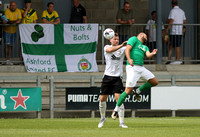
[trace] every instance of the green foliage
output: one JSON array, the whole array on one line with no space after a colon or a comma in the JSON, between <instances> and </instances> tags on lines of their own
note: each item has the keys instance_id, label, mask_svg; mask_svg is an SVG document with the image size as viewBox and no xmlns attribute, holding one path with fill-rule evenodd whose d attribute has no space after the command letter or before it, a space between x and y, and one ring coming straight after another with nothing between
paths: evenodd
<instances>
[{"instance_id":1,"label":"green foliage","mask_svg":"<svg viewBox=\"0 0 200 137\"><path fill-rule=\"evenodd\" d=\"M125 118L125 122L130 128L126 129L119 128L119 124L118 120L112 120L111 118L107 118L103 128L99 129L97 127L98 123L100 119L98 118L92 118L58 119L0 119L0 137L113 137L171 137L195 137L200 136L200 117L180 117L172 118L166 117L168 118Z\"/></svg>"}]
</instances>

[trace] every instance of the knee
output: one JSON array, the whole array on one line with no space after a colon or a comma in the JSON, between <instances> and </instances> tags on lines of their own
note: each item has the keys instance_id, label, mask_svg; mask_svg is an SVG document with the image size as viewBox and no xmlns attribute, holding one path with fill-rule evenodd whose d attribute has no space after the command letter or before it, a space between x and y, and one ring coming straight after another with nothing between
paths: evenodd
<instances>
[{"instance_id":1,"label":"knee","mask_svg":"<svg viewBox=\"0 0 200 137\"><path fill-rule=\"evenodd\" d=\"M119 108L120 110L124 110L124 104L122 104Z\"/></svg>"},{"instance_id":2,"label":"knee","mask_svg":"<svg viewBox=\"0 0 200 137\"><path fill-rule=\"evenodd\" d=\"M132 93L133 89L132 87L126 87L125 91L127 95L130 95Z\"/></svg>"},{"instance_id":3,"label":"knee","mask_svg":"<svg viewBox=\"0 0 200 137\"><path fill-rule=\"evenodd\" d=\"M148 82L153 86L159 85L157 84L159 83L157 79L157 78L155 78L150 81Z\"/></svg>"},{"instance_id":4,"label":"knee","mask_svg":"<svg viewBox=\"0 0 200 137\"><path fill-rule=\"evenodd\" d=\"M105 102L105 99L101 98L100 97L100 102Z\"/></svg>"},{"instance_id":5,"label":"knee","mask_svg":"<svg viewBox=\"0 0 200 137\"><path fill-rule=\"evenodd\" d=\"M159 84L159 80L158 82L157 78L153 84L153 86L157 86Z\"/></svg>"},{"instance_id":6,"label":"knee","mask_svg":"<svg viewBox=\"0 0 200 137\"><path fill-rule=\"evenodd\" d=\"M100 95L100 102L106 102L107 96L103 95Z\"/></svg>"}]
</instances>

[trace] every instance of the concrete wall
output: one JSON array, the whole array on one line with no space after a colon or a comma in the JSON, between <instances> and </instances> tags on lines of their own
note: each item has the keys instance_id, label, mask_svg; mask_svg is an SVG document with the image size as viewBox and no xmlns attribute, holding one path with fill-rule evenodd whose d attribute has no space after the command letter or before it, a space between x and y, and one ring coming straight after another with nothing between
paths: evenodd
<instances>
[{"instance_id":1,"label":"concrete wall","mask_svg":"<svg viewBox=\"0 0 200 137\"><path fill-rule=\"evenodd\" d=\"M89 23L116 23L116 16L117 12L119 9L119 0L80 0L80 2L86 9L88 20ZM148 21L149 0L126 0L131 3L131 8L133 11L134 16L136 21L136 23L146 23L147 19ZM39 18L38 22L41 22L41 13L42 15L44 1L42 0L32 0L32 8L36 9L37 10L38 18ZM56 0L55 3L56 5Z\"/></svg>"},{"instance_id":2,"label":"concrete wall","mask_svg":"<svg viewBox=\"0 0 200 137\"><path fill-rule=\"evenodd\" d=\"M119 9L119 0L84 0L80 0L80 2L86 9L88 20L89 23L108 23L106 24L112 23L116 23L116 18L117 12ZM131 3L131 8L133 11L134 16L136 21L136 23L146 23L146 22L148 19L148 10L149 0L126 0Z\"/></svg>"},{"instance_id":3,"label":"concrete wall","mask_svg":"<svg viewBox=\"0 0 200 137\"><path fill-rule=\"evenodd\" d=\"M41 22L41 17L43 10L43 1L39 0L32 0L32 8L36 10L37 11L38 21L36 22Z\"/></svg>"}]
</instances>

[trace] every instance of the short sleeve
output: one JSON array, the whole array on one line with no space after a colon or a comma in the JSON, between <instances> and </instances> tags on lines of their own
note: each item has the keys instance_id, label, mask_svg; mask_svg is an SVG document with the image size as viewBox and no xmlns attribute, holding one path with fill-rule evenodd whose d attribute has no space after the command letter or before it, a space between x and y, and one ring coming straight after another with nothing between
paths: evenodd
<instances>
[{"instance_id":1,"label":"short sleeve","mask_svg":"<svg viewBox=\"0 0 200 137\"><path fill-rule=\"evenodd\" d=\"M22 19L22 15L20 10L19 9L17 10L19 15L18 19Z\"/></svg>"},{"instance_id":2,"label":"short sleeve","mask_svg":"<svg viewBox=\"0 0 200 137\"><path fill-rule=\"evenodd\" d=\"M150 25L150 20L148 20L146 28L146 30L149 30L149 25L150 27L149 23Z\"/></svg>"},{"instance_id":3,"label":"short sleeve","mask_svg":"<svg viewBox=\"0 0 200 137\"><path fill-rule=\"evenodd\" d=\"M83 6L83 11L82 16L86 16L86 11L84 7Z\"/></svg>"},{"instance_id":4,"label":"short sleeve","mask_svg":"<svg viewBox=\"0 0 200 137\"><path fill-rule=\"evenodd\" d=\"M57 12L55 11L54 10L55 19L59 18L59 16Z\"/></svg>"},{"instance_id":5,"label":"short sleeve","mask_svg":"<svg viewBox=\"0 0 200 137\"><path fill-rule=\"evenodd\" d=\"M133 48L134 45L137 41L137 37L132 37L128 39L127 45L131 45Z\"/></svg>"},{"instance_id":6,"label":"short sleeve","mask_svg":"<svg viewBox=\"0 0 200 137\"><path fill-rule=\"evenodd\" d=\"M34 21L38 20L37 14L35 10L33 19Z\"/></svg>"},{"instance_id":7,"label":"short sleeve","mask_svg":"<svg viewBox=\"0 0 200 137\"><path fill-rule=\"evenodd\" d=\"M174 17L173 10L171 10L169 14L168 19L174 19Z\"/></svg>"},{"instance_id":8,"label":"short sleeve","mask_svg":"<svg viewBox=\"0 0 200 137\"><path fill-rule=\"evenodd\" d=\"M23 9L20 10L22 15L24 13L24 9Z\"/></svg>"},{"instance_id":9,"label":"short sleeve","mask_svg":"<svg viewBox=\"0 0 200 137\"><path fill-rule=\"evenodd\" d=\"M9 9L6 9L5 14L6 18L9 20L10 20Z\"/></svg>"},{"instance_id":10,"label":"short sleeve","mask_svg":"<svg viewBox=\"0 0 200 137\"><path fill-rule=\"evenodd\" d=\"M144 45L146 50L145 54L148 50L149 52L149 48L145 45Z\"/></svg>"},{"instance_id":11,"label":"short sleeve","mask_svg":"<svg viewBox=\"0 0 200 137\"><path fill-rule=\"evenodd\" d=\"M111 45L106 45L104 48L105 53L107 51L105 50L109 47L111 47Z\"/></svg>"},{"instance_id":12,"label":"short sleeve","mask_svg":"<svg viewBox=\"0 0 200 137\"><path fill-rule=\"evenodd\" d=\"M42 14L42 19L46 19L46 15L44 10Z\"/></svg>"}]
</instances>

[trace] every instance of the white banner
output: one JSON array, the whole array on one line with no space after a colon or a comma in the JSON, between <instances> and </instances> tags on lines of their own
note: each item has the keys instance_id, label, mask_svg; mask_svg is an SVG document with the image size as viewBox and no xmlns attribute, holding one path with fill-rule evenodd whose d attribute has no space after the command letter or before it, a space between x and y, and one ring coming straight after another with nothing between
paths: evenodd
<instances>
[{"instance_id":1,"label":"white banner","mask_svg":"<svg viewBox=\"0 0 200 137\"><path fill-rule=\"evenodd\" d=\"M48 24L21 24L19 25L21 41L22 49L22 53L24 61L25 66L28 72L97 72L98 68L96 62L96 54L98 35L98 24L60 24L56 25Z\"/></svg>"}]
</instances>

